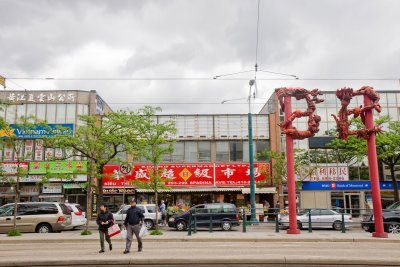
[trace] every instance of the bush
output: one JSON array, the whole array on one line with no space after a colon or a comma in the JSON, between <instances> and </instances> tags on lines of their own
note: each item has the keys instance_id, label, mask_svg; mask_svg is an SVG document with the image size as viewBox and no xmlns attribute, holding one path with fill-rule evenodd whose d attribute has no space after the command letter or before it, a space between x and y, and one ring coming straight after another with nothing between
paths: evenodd
<instances>
[{"instance_id":1,"label":"bush","mask_svg":"<svg viewBox=\"0 0 400 267\"><path fill-rule=\"evenodd\" d=\"M150 235L163 235L163 232L159 230L152 230L150 233Z\"/></svg>"},{"instance_id":2,"label":"bush","mask_svg":"<svg viewBox=\"0 0 400 267\"><path fill-rule=\"evenodd\" d=\"M12 237L17 236L21 236L21 232L17 229L14 229L8 232L8 236Z\"/></svg>"},{"instance_id":3,"label":"bush","mask_svg":"<svg viewBox=\"0 0 400 267\"><path fill-rule=\"evenodd\" d=\"M90 230L86 229L82 231L81 234L82 235L91 235L92 233Z\"/></svg>"}]
</instances>

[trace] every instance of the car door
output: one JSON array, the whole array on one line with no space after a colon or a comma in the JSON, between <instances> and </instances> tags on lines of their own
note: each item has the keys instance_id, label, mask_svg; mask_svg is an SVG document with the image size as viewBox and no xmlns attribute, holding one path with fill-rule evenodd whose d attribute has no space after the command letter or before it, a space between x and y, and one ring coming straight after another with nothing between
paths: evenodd
<instances>
[{"instance_id":1,"label":"car door","mask_svg":"<svg viewBox=\"0 0 400 267\"><path fill-rule=\"evenodd\" d=\"M10 205L7 205L0 207L0 233L8 233L13 227L13 223L14 205L12 204L8 204Z\"/></svg>"},{"instance_id":2,"label":"car door","mask_svg":"<svg viewBox=\"0 0 400 267\"><path fill-rule=\"evenodd\" d=\"M319 209L312 209L310 210L312 226L313 228L316 227L321 227L321 220L320 215L321 213ZM307 219L307 223L308 225L308 220L310 219Z\"/></svg>"},{"instance_id":3,"label":"car door","mask_svg":"<svg viewBox=\"0 0 400 267\"><path fill-rule=\"evenodd\" d=\"M321 210L320 218L320 227L323 228L332 228L333 223L335 220L336 219L335 214L333 211L329 210Z\"/></svg>"},{"instance_id":4,"label":"car door","mask_svg":"<svg viewBox=\"0 0 400 267\"><path fill-rule=\"evenodd\" d=\"M22 232L33 232L36 224L35 220L36 220L37 215L38 205L26 203L22 203L24 204L18 204L17 211L17 228Z\"/></svg>"},{"instance_id":5,"label":"car door","mask_svg":"<svg viewBox=\"0 0 400 267\"><path fill-rule=\"evenodd\" d=\"M212 215L212 223L214 227L222 225L221 224L221 222L224 216L222 206L221 204L208 204L210 205L206 205L209 215ZM207 224L209 227L210 216L206 219L208 219L208 224Z\"/></svg>"},{"instance_id":6,"label":"car door","mask_svg":"<svg viewBox=\"0 0 400 267\"><path fill-rule=\"evenodd\" d=\"M196 218L196 222L197 226L202 227L204 227L208 225L208 210L207 210L205 205L197 205L191 209L192 211L192 215L194 212Z\"/></svg>"}]
</instances>

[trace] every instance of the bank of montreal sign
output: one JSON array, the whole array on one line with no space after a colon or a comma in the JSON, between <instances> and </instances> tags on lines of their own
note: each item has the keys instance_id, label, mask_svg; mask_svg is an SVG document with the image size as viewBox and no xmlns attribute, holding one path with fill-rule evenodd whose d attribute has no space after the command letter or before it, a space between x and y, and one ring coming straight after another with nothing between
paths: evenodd
<instances>
[{"instance_id":1,"label":"bank of montreal sign","mask_svg":"<svg viewBox=\"0 0 400 267\"><path fill-rule=\"evenodd\" d=\"M12 134L18 138L25 139L30 139L48 137L59 135L66 135L73 136L74 132L74 124L49 124L45 127L41 125L34 126L33 128L28 129L24 129L15 124L10 124L10 129L11 127ZM2 130L0 130L0 138L8 135Z\"/></svg>"},{"instance_id":2,"label":"bank of montreal sign","mask_svg":"<svg viewBox=\"0 0 400 267\"><path fill-rule=\"evenodd\" d=\"M303 182L302 185L302 190L322 190L326 191L331 190L339 190L343 191L360 190L371 190L371 183L368 181L332 181L330 182ZM385 190L392 190L393 188L393 183L384 181L385 182L380 182L380 189ZM398 182L399 188L400 186L400 182Z\"/></svg>"}]
</instances>

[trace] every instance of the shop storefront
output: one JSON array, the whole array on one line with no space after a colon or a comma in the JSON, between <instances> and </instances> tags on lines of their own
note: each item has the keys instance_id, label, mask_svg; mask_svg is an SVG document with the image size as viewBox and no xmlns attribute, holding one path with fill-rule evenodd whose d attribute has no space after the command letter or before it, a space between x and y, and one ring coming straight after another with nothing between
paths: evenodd
<instances>
[{"instance_id":1,"label":"shop storefront","mask_svg":"<svg viewBox=\"0 0 400 267\"><path fill-rule=\"evenodd\" d=\"M162 176L168 189L159 190L159 200L163 199L170 205L183 204L186 208L197 204L217 202L227 202L236 204L239 207L245 207L250 203L249 176L249 170L248 163L229 163L223 164L202 163L198 164L164 164L160 165L160 170L163 170ZM152 166L147 164L135 164L132 169L131 173L125 176L122 175L106 177L103 178L104 198L106 202L110 202L117 206L121 205L124 185L124 180L126 190L132 189L133 191L125 193L125 204L132 197L136 197L139 203L154 203L154 191L147 188L139 188L134 182L138 180L142 182L150 181L148 170ZM256 202L261 203L265 200L273 204L273 194L277 193L275 187L256 188ZM255 177L257 183L265 180L269 171L269 163L257 163L255 166ZM104 169L104 173L113 174L120 169L118 165L107 165Z\"/></svg>"},{"instance_id":2,"label":"shop storefront","mask_svg":"<svg viewBox=\"0 0 400 267\"><path fill-rule=\"evenodd\" d=\"M332 182L302 182L302 190L300 193L300 208L304 209L309 208L325 208L342 210L355 216L362 214L373 208L371 193L371 185L369 181L336 181ZM393 202L393 186L392 182L380 182L381 195L383 208Z\"/></svg>"}]
</instances>

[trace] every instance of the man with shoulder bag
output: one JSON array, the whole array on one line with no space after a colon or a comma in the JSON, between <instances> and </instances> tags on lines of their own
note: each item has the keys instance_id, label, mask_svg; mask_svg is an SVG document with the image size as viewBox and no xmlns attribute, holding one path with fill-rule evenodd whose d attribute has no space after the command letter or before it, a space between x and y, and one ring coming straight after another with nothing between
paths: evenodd
<instances>
[{"instance_id":1,"label":"man with shoulder bag","mask_svg":"<svg viewBox=\"0 0 400 267\"><path fill-rule=\"evenodd\" d=\"M133 238L134 233L138 242L138 251L141 252L142 250L142 240L140 236L139 235L142 224L143 224L144 216L142 212L136 205L137 204L135 199L131 199L131 207L127 210L126 217L124 223L125 228L126 227L127 231L126 248L124 252L122 253L126 254L130 252L130 250Z\"/></svg>"}]
</instances>

